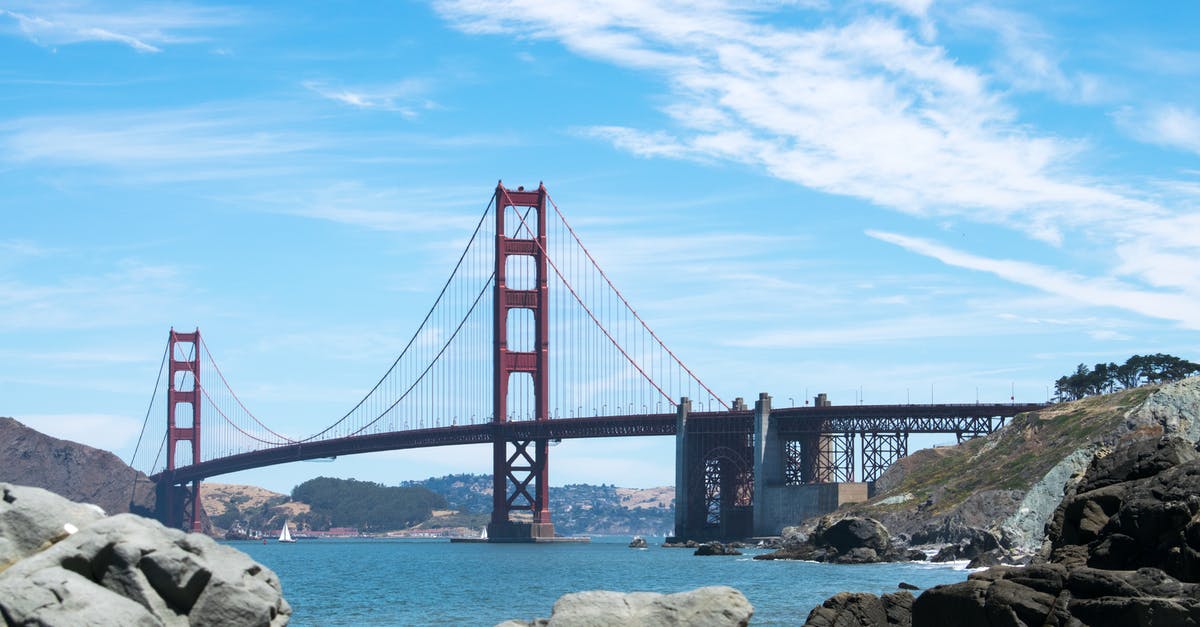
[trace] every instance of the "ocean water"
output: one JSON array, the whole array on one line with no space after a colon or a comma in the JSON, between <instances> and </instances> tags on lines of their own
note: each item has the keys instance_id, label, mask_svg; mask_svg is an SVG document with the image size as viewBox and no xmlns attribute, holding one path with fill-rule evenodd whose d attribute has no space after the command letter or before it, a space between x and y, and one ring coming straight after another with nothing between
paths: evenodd
<instances>
[{"instance_id":1,"label":"ocean water","mask_svg":"<svg viewBox=\"0 0 1200 627\"><path fill-rule=\"evenodd\" d=\"M650 539L648 549L628 549L629 537L599 537L586 544L467 544L436 540L341 539L301 540L295 544L228 542L278 573L293 612L293 626L421 625L492 625L511 618L549 617L554 600L565 593L596 589L671 593L709 585L730 585L744 593L756 609L752 625L801 625L811 608L839 591L892 592L902 580L922 588L964 580L967 573L960 565L907 564L834 565L789 561L755 561L750 558L763 550L748 549L745 556L693 556L691 550L659 548L662 538Z\"/></svg>"}]
</instances>

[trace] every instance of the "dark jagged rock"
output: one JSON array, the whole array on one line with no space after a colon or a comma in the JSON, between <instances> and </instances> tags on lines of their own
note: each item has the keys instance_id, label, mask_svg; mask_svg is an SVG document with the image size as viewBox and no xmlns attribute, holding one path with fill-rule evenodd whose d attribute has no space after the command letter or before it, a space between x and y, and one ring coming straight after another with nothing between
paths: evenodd
<instances>
[{"instance_id":1,"label":"dark jagged rock","mask_svg":"<svg viewBox=\"0 0 1200 627\"><path fill-rule=\"evenodd\" d=\"M1139 441L1107 457L1094 460L1077 489L1065 497L1050 524L1050 558L1054 561L1075 563L1081 556L1089 567L1131 571L1143 567L1155 567L1182 581L1200 583L1200 523L1193 521L1200 512L1200 457L1191 443L1177 438L1167 438L1157 441Z\"/></svg>"},{"instance_id":2,"label":"dark jagged rock","mask_svg":"<svg viewBox=\"0 0 1200 627\"><path fill-rule=\"evenodd\" d=\"M887 561L906 561L911 559L909 550L893 543L886 528L875 519L850 517L837 520L827 517L820 521L809 536L797 535L785 539L783 547L773 553L755 556L755 559L769 560L780 559L793 559L850 564L873 563Z\"/></svg>"},{"instance_id":3,"label":"dark jagged rock","mask_svg":"<svg viewBox=\"0 0 1200 627\"><path fill-rule=\"evenodd\" d=\"M273 627L287 624L291 612L274 573L234 549L218 544L206 536L166 528L155 521L127 513L109 517L40 489L0 484L0 540L18 560L0 566L0 614L9 625L256 625ZM26 521L33 521L31 528L13 530Z\"/></svg>"},{"instance_id":4,"label":"dark jagged rock","mask_svg":"<svg viewBox=\"0 0 1200 627\"><path fill-rule=\"evenodd\" d=\"M898 584L898 588L902 590L916 590L921 589L917 586L903 581Z\"/></svg>"},{"instance_id":5,"label":"dark jagged rock","mask_svg":"<svg viewBox=\"0 0 1200 627\"><path fill-rule=\"evenodd\" d=\"M935 539L952 542L938 551L931 561L936 562L963 560L974 560L986 553L999 550L1001 546L1000 542L996 535L989 531L975 527L957 526L953 530L947 529L914 535L913 544L930 544Z\"/></svg>"},{"instance_id":6,"label":"dark jagged rock","mask_svg":"<svg viewBox=\"0 0 1200 627\"><path fill-rule=\"evenodd\" d=\"M732 556L742 555L742 553L731 545L727 545L719 542L711 542L700 544L695 550L694 555L701 556L727 555Z\"/></svg>"},{"instance_id":7,"label":"dark jagged rock","mask_svg":"<svg viewBox=\"0 0 1200 627\"><path fill-rule=\"evenodd\" d=\"M1174 437L1160 440L1135 440L1118 447L1109 455L1095 457L1075 489L1066 494L1047 528L1047 542L1043 554L1027 567L995 566L970 575L965 582L934 587L917 597L911 608L911 624L919 626L964 625L1200 625L1200 456L1192 443ZM851 608L848 599L839 594L821 607L839 609L837 625L891 625L891 617L880 619L877 609L884 601L871 595L857 595ZM996 548L981 553L979 559L1005 555ZM810 625L834 625L812 621L820 608L810 615Z\"/></svg>"},{"instance_id":8,"label":"dark jagged rock","mask_svg":"<svg viewBox=\"0 0 1200 627\"><path fill-rule=\"evenodd\" d=\"M866 593L840 593L825 601L823 605L812 609L804 625L812 627L850 627L859 625L900 626L907 627L912 624L911 611L914 598L908 590L879 596Z\"/></svg>"}]
</instances>

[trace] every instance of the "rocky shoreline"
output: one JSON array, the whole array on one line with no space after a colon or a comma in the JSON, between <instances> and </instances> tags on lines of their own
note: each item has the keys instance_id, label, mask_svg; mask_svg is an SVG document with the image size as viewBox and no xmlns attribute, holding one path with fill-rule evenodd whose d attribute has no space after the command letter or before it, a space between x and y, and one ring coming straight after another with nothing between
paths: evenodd
<instances>
[{"instance_id":1,"label":"rocky shoreline","mask_svg":"<svg viewBox=\"0 0 1200 627\"><path fill-rule=\"evenodd\" d=\"M1060 502L1053 515L1043 547L1028 566L996 566L971 574L965 582L935 587L914 598L904 592L880 596L864 593L835 595L809 613L806 626L965 625L1184 625L1200 623L1200 456L1194 443L1177 437L1125 442L1107 455L1096 455L1079 481Z\"/></svg>"}]
</instances>

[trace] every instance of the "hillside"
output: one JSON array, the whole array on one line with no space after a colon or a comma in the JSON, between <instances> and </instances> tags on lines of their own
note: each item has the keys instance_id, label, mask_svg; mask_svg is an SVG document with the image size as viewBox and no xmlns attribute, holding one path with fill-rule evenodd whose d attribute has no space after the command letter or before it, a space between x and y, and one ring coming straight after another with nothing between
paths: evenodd
<instances>
[{"instance_id":1,"label":"hillside","mask_svg":"<svg viewBox=\"0 0 1200 627\"><path fill-rule=\"evenodd\" d=\"M111 514L133 511L145 515L153 515L155 501L154 486L145 475L132 469L112 453L81 444L48 436L11 418L0 417L0 481L46 489L77 502L96 504Z\"/></svg>"},{"instance_id":2,"label":"hillside","mask_svg":"<svg viewBox=\"0 0 1200 627\"><path fill-rule=\"evenodd\" d=\"M655 536L669 533L674 527L674 487L661 487L646 489L622 488L606 485L572 484L560 487L550 486L550 499L552 514L557 533L568 535L642 535ZM402 485L423 486L445 497L451 508L465 513L486 514L492 510L492 479L490 475L457 474L442 477L406 482Z\"/></svg>"},{"instance_id":3,"label":"hillside","mask_svg":"<svg viewBox=\"0 0 1200 627\"><path fill-rule=\"evenodd\" d=\"M864 514L881 520L894 533L905 533L917 540L944 541L954 535L954 530L964 526L992 529L1017 546L1030 547L1040 542L1044 523L1062 495L1065 483L1082 470L1095 452L1103 452L1121 440L1177 434L1196 442L1200 432L1200 377L1158 386L1146 386L1061 404L1018 416L998 432L957 445L918 451L892 466L877 482L875 496L866 503L843 508L839 513Z\"/></svg>"}]
</instances>

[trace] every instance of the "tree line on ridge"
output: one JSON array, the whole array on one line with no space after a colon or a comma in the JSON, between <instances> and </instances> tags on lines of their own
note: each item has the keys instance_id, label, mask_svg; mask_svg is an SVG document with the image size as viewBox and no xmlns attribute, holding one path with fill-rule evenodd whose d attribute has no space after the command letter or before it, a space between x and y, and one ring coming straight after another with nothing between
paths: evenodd
<instances>
[{"instance_id":1,"label":"tree line on ridge","mask_svg":"<svg viewBox=\"0 0 1200 627\"><path fill-rule=\"evenodd\" d=\"M1077 366L1075 372L1061 377L1055 381L1056 401L1069 401L1152 383L1156 384L1180 380L1200 373L1200 364L1167 354L1157 353L1152 355L1134 355L1121 365L1113 363L1099 363L1090 368L1082 363Z\"/></svg>"}]
</instances>

